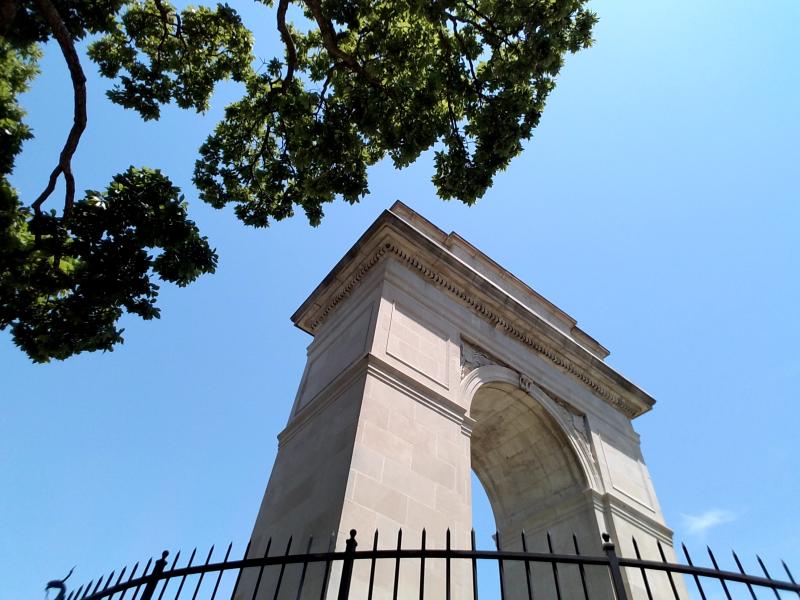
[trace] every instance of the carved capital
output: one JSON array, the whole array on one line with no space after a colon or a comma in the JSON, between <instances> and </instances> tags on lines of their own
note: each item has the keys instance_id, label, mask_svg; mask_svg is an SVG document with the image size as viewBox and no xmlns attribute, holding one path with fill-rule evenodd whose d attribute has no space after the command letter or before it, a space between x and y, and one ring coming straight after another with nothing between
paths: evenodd
<instances>
[{"instance_id":1,"label":"carved capital","mask_svg":"<svg viewBox=\"0 0 800 600\"><path fill-rule=\"evenodd\" d=\"M519 387L527 393L530 393L533 383L532 379L521 373L519 375Z\"/></svg>"}]
</instances>

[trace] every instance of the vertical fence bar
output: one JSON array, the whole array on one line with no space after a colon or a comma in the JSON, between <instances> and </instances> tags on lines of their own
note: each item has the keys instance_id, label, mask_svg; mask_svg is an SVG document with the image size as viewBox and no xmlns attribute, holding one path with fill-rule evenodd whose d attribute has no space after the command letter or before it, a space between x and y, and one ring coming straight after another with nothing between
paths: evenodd
<instances>
[{"instance_id":1,"label":"vertical fence bar","mask_svg":"<svg viewBox=\"0 0 800 600\"><path fill-rule=\"evenodd\" d=\"M195 590L192 596L192 600L196 600L197 596L205 574L205 568L200 574ZM212 545L208 553L206 560L205 559L204 567L207 567L209 563L214 550L214 545Z\"/></svg>"},{"instance_id":2,"label":"vertical fence bar","mask_svg":"<svg viewBox=\"0 0 800 600\"><path fill-rule=\"evenodd\" d=\"M615 550L615 546L611 539L609 534L603 532L602 536L603 542L603 549L607 555L612 582L615 594L617 600L627 600L627 595L625 589L618 558Z\"/></svg>"},{"instance_id":3,"label":"vertical fence bar","mask_svg":"<svg viewBox=\"0 0 800 600\"><path fill-rule=\"evenodd\" d=\"M373 593L375 572L376 566L376 557L373 555L370 566L370 573L368 589L368 593L367 600L372 600ZM373 544L372 548L373 552L377 552L378 545L379 533L377 528L374 533L373 540Z\"/></svg>"},{"instance_id":4,"label":"vertical fence bar","mask_svg":"<svg viewBox=\"0 0 800 600\"><path fill-rule=\"evenodd\" d=\"M702 587L698 576L694 573L693 577L702 599L703 600L707 600L704 591ZM693 563L686 547L682 542L682 548L688 564L689 566L694 567Z\"/></svg>"},{"instance_id":5,"label":"vertical fence bar","mask_svg":"<svg viewBox=\"0 0 800 600\"><path fill-rule=\"evenodd\" d=\"M188 575L184 575L181 579L178 590L177 591L174 600L178 600L184 586L187 576ZM186 568L191 567L194 557L195 557L197 548L195 547L192 552L188 561Z\"/></svg>"},{"instance_id":6,"label":"vertical fence bar","mask_svg":"<svg viewBox=\"0 0 800 600\"><path fill-rule=\"evenodd\" d=\"M130 583L133 579L140 563L138 561L133 567L129 575L126 585ZM123 600L129 588L126 587L122 592L121 596L120 596L119 600Z\"/></svg>"},{"instance_id":7,"label":"vertical fence bar","mask_svg":"<svg viewBox=\"0 0 800 600\"><path fill-rule=\"evenodd\" d=\"M741 574L747 576L747 575L738 556L735 551L732 551L732 554L739 570ZM751 584L748 581L746 584L750 593L752 600L758 600L758 599Z\"/></svg>"},{"instance_id":8,"label":"vertical fence bar","mask_svg":"<svg viewBox=\"0 0 800 600\"><path fill-rule=\"evenodd\" d=\"M153 569L146 584L140 600L151 600L155 590L158 580L158 576L162 574L165 568L167 563L166 559L169 553L167 550L162 552L161 558L155 561Z\"/></svg>"},{"instance_id":9,"label":"vertical fence bar","mask_svg":"<svg viewBox=\"0 0 800 600\"><path fill-rule=\"evenodd\" d=\"M786 561L781 560L782 565L789 578L789 579L792 583L796 585L796 582L792 574L789 569L788 565L784 562ZM798 597L800 597L800 591L797 592Z\"/></svg>"},{"instance_id":10,"label":"vertical fence bar","mask_svg":"<svg viewBox=\"0 0 800 600\"><path fill-rule=\"evenodd\" d=\"M646 571L644 567L640 567L640 569L643 579L647 595L649 600L653 600L652 594L647 575ZM637 560L641 560L641 556L638 545L638 544L633 536L632 539L634 550Z\"/></svg>"},{"instance_id":11,"label":"vertical fence bar","mask_svg":"<svg viewBox=\"0 0 800 600\"><path fill-rule=\"evenodd\" d=\"M149 568L152 562L152 557L151 557L146 564L142 574L143 579L146 575L147 576ZM136 587L132 600L136 600L142 584L141 583Z\"/></svg>"},{"instance_id":12,"label":"vertical fence bar","mask_svg":"<svg viewBox=\"0 0 800 600\"><path fill-rule=\"evenodd\" d=\"M759 564L767 579L772 579L767 570L767 569L760 556L756 555L757 560ZM781 600L780 594L778 592L773 586L772 589L777 599L777 600Z\"/></svg>"},{"instance_id":13,"label":"vertical fence bar","mask_svg":"<svg viewBox=\"0 0 800 600\"><path fill-rule=\"evenodd\" d=\"M243 571L244 571L244 567L241 567L237 576L232 594L231 595L231 599L235 598L236 593L238 589ZM242 560L246 560L253 540L249 540L243 555Z\"/></svg>"},{"instance_id":14,"label":"vertical fence bar","mask_svg":"<svg viewBox=\"0 0 800 600\"><path fill-rule=\"evenodd\" d=\"M673 573L669 570L666 571L675 600L680 600L680 599L673 576ZM657 545L661 559L664 564L668 562L666 558L665 553L660 541L657 539Z\"/></svg>"},{"instance_id":15,"label":"vertical fence bar","mask_svg":"<svg viewBox=\"0 0 800 600\"><path fill-rule=\"evenodd\" d=\"M393 600L397 600L398 594L399 577L400 563L400 558L399 553L401 549L402 537L402 528L398 530L397 544L397 548L398 554L396 558L395 565L393 587Z\"/></svg>"},{"instance_id":16,"label":"vertical fence bar","mask_svg":"<svg viewBox=\"0 0 800 600\"><path fill-rule=\"evenodd\" d=\"M94 582L94 580L90 580L89 584L87 585L85 590L83 596L81 596L81 600L82 600L88 596L91 587Z\"/></svg>"},{"instance_id":17,"label":"vertical fence bar","mask_svg":"<svg viewBox=\"0 0 800 600\"><path fill-rule=\"evenodd\" d=\"M220 569L213 590L212 595L210 600L214 600L216 596L220 582L224 572L224 569ZM227 564L230 553L232 549L232 542L230 542L225 555L223 559L222 564Z\"/></svg>"},{"instance_id":18,"label":"vertical fence bar","mask_svg":"<svg viewBox=\"0 0 800 600\"><path fill-rule=\"evenodd\" d=\"M450 555L451 549L451 532L449 527L446 532L446 589L445 600L451 600L451 559Z\"/></svg>"},{"instance_id":19,"label":"vertical fence bar","mask_svg":"<svg viewBox=\"0 0 800 600\"><path fill-rule=\"evenodd\" d=\"M585 573L585 568L583 562L578 563L580 577L584 596L584 600L589 600L588 588L587 587ZM581 555L578 544L577 537L573 532L573 543L576 555L579 556Z\"/></svg>"},{"instance_id":20,"label":"vertical fence bar","mask_svg":"<svg viewBox=\"0 0 800 600\"><path fill-rule=\"evenodd\" d=\"M427 529L423 528L421 538L421 546L420 569L420 577L419 596L419 600L424 600L425 571L425 559L426 537L426 530Z\"/></svg>"},{"instance_id":21,"label":"vertical fence bar","mask_svg":"<svg viewBox=\"0 0 800 600\"><path fill-rule=\"evenodd\" d=\"M286 560L289 554L293 538L291 535L288 540L288 541L284 555L284 559L281 565L277 582L273 598L273 600L277 600L280 588L282 584L282 580L285 572L286 564Z\"/></svg>"},{"instance_id":22,"label":"vertical fence bar","mask_svg":"<svg viewBox=\"0 0 800 600\"><path fill-rule=\"evenodd\" d=\"M503 560L498 557L498 568L499 576L500 592L500 596L501 600L505 599L504 571ZM499 531L496 530L495 536L495 543L497 551L501 553L501 544L500 540Z\"/></svg>"},{"instance_id":23,"label":"vertical fence bar","mask_svg":"<svg viewBox=\"0 0 800 600\"><path fill-rule=\"evenodd\" d=\"M169 577L165 577L162 588L158 598L158 600L162 600L166 589L169 583ZM170 568L170 572L174 570L175 568L181 553L178 551L175 556Z\"/></svg>"},{"instance_id":24,"label":"vertical fence bar","mask_svg":"<svg viewBox=\"0 0 800 600\"><path fill-rule=\"evenodd\" d=\"M120 585L121 582L127 569L127 567L123 567L114 585L115 587L119 585ZM113 595L112 593L109 597L109 598L113 598L114 593Z\"/></svg>"},{"instance_id":25,"label":"vertical fence bar","mask_svg":"<svg viewBox=\"0 0 800 600\"><path fill-rule=\"evenodd\" d=\"M527 558L524 562L526 577L526 581L528 597L528 600L533 600L533 588L531 580L531 575L530 562ZM521 538L522 548L524 553L528 553L525 530L524 532L524 528L521 532Z\"/></svg>"},{"instance_id":26,"label":"vertical fence bar","mask_svg":"<svg viewBox=\"0 0 800 600\"><path fill-rule=\"evenodd\" d=\"M98 580L95 586L90 595L90 596L94 596L98 591L103 580L103 576L101 576Z\"/></svg>"},{"instance_id":27,"label":"vertical fence bar","mask_svg":"<svg viewBox=\"0 0 800 600\"><path fill-rule=\"evenodd\" d=\"M720 571L717 561L712 551L708 545L707 548L707 552L716 571ZM724 578L720 578L719 580L724 591L726 596L727 600L733 600Z\"/></svg>"},{"instance_id":28,"label":"vertical fence bar","mask_svg":"<svg viewBox=\"0 0 800 600\"><path fill-rule=\"evenodd\" d=\"M477 572L477 559L473 556L471 560L472 566L472 573L473 595L473 600L478 600ZM474 529L471 529L471 548L472 552L476 552L475 533Z\"/></svg>"},{"instance_id":29,"label":"vertical fence bar","mask_svg":"<svg viewBox=\"0 0 800 600\"><path fill-rule=\"evenodd\" d=\"M112 571L107 580L105 586L104 586L102 591L104 592L110 587L115 571Z\"/></svg>"},{"instance_id":30,"label":"vertical fence bar","mask_svg":"<svg viewBox=\"0 0 800 600\"><path fill-rule=\"evenodd\" d=\"M562 600L561 590L560 585L558 567L557 563L555 561L551 562L551 563L555 586L557 600ZM551 534L547 530L546 536L549 554L554 554L553 550Z\"/></svg>"},{"instance_id":31,"label":"vertical fence bar","mask_svg":"<svg viewBox=\"0 0 800 600\"><path fill-rule=\"evenodd\" d=\"M326 559L325 566L320 594L320 600L325 600L325 596L327 591L329 573L330 575L331 561ZM332 532L329 542L328 551L331 552L335 547L335 538L336 532Z\"/></svg>"},{"instance_id":32,"label":"vertical fence bar","mask_svg":"<svg viewBox=\"0 0 800 600\"><path fill-rule=\"evenodd\" d=\"M265 564L262 562L252 596L252 600L256 600L257 595L260 585L265 567ZM268 554L271 547L271 536L268 540L265 551L263 557L264 561L268 556Z\"/></svg>"},{"instance_id":33,"label":"vertical fence bar","mask_svg":"<svg viewBox=\"0 0 800 600\"><path fill-rule=\"evenodd\" d=\"M354 560L353 556L356 550L357 544L356 538L357 532L354 528L349 531L350 537L346 542L345 557L342 564L342 571L338 595L338 600L348 600L351 583Z\"/></svg>"},{"instance_id":34,"label":"vertical fence bar","mask_svg":"<svg viewBox=\"0 0 800 600\"><path fill-rule=\"evenodd\" d=\"M313 536L309 536L306 551L306 559L303 563L301 573L296 600L300 600L302 592L304 585L306 575L309 562L307 556L310 552L313 542Z\"/></svg>"}]
</instances>

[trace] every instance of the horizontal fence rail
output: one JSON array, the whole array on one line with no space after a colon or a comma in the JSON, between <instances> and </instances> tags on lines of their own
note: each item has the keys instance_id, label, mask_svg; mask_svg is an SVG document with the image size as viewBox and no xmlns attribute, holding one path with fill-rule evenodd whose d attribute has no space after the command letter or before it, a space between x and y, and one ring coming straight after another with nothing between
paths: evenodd
<instances>
[{"instance_id":1,"label":"horizontal fence rail","mask_svg":"<svg viewBox=\"0 0 800 600\"><path fill-rule=\"evenodd\" d=\"M720 569L717 556L707 547L711 567L697 566L684 545L682 549L687 564L669 562L661 543L657 542L660 560L643 560L636 540L632 539L635 558L619 556L608 534L603 536L603 554L591 555L581 554L576 536L572 536L573 553L554 553L551 533L546 534L547 552L528 552L528 539L524 532L520 535L520 550L503 550L495 534L496 550L476 550L474 530L471 535L471 549L452 549L450 531L446 531L445 548L428 548L425 529L417 548L403 548L403 531L399 531L391 549L378 549L378 531L373 534L371 549L358 549L357 532L352 529L344 551L310 552L314 538L309 538L304 553L292 553L292 537L282 551L271 555L272 539L261 556L251 556L249 543L241 558L232 557L232 544L228 545L221 560L214 559L215 547L199 557L195 548L184 565L179 567L180 551L169 560L169 553L165 550L157 560L150 559L140 571L138 562L129 571L125 568L67 592L66 579L48 582L47 590L57 590L56 600L160 600L171 599L212 600L240 596L245 600L306 599L373 600L377 564L388 562L393 567L392 598L442 598L446 600L479 600L479 560L496 564L498 589L491 598L551 599L555 600L613 598L620 600L684 600L695 595L685 592L683 576L694 585L694 590L702 600L742 598L760 600L757 590L779 600L800 595L800 588L786 563L780 562L787 579L772 577L760 556L755 556L763 575L746 573L738 554L731 553L738 571ZM444 585L441 591L426 591L426 567L444 563ZM353 573L356 566L369 573L368 584L355 589ZM406 575L410 567L415 576L413 590L400 589L401 571ZM455 591L455 565L461 565L460 580L468 588ZM668 586L654 593L653 579L667 577ZM294 571L293 582L285 585L285 575L290 568ZM309 589L313 578L317 589ZM633 574L638 584L631 585Z\"/></svg>"}]
</instances>

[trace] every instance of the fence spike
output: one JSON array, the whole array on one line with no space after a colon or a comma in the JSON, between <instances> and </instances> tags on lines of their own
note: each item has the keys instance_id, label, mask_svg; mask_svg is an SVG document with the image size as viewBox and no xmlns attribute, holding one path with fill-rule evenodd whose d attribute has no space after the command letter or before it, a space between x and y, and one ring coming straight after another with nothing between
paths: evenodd
<instances>
[{"instance_id":1,"label":"fence spike","mask_svg":"<svg viewBox=\"0 0 800 600\"><path fill-rule=\"evenodd\" d=\"M422 528L421 545L420 570L420 575L419 600L424 600L425 574L425 560L426 538L426 529Z\"/></svg>"},{"instance_id":2,"label":"fence spike","mask_svg":"<svg viewBox=\"0 0 800 600\"><path fill-rule=\"evenodd\" d=\"M150 557L147 562L140 578L144 578L147 574L153 559ZM136 600L142 585L141 583L137 585L132 600Z\"/></svg>"},{"instance_id":3,"label":"fence spike","mask_svg":"<svg viewBox=\"0 0 800 600\"><path fill-rule=\"evenodd\" d=\"M735 551L732 550L732 554L734 559L741 574L747 576L747 575L738 556ZM752 600L758 600L756 595L751 584L748 581L746 584L751 596Z\"/></svg>"},{"instance_id":4,"label":"fence spike","mask_svg":"<svg viewBox=\"0 0 800 600\"><path fill-rule=\"evenodd\" d=\"M240 567L231 597L234 598L238 589L240 583L241 577L244 567ZM247 544L243 555L242 560L247 560L247 559L252 542L252 537Z\"/></svg>"},{"instance_id":5,"label":"fence spike","mask_svg":"<svg viewBox=\"0 0 800 600\"><path fill-rule=\"evenodd\" d=\"M114 576L116 572L117 571L112 571L109 575L104 586L102 591L104 592L109 588Z\"/></svg>"},{"instance_id":6,"label":"fence spike","mask_svg":"<svg viewBox=\"0 0 800 600\"><path fill-rule=\"evenodd\" d=\"M328 581L328 577L330 572L331 562L330 560L325 560L325 567L320 594L320 600L325 600L327 589ZM335 534L335 532L331 532L331 537L329 538L329 542L328 551L330 552L332 547Z\"/></svg>"},{"instance_id":7,"label":"fence spike","mask_svg":"<svg viewBox=\"0 0 800 600\"><path fill-rule=\"evenodd\" d=\"M587 587L585 575L585 568L583 564L579 562L578 565L584 597L584 600L589 600L588 588ZM575 552L577 556L581 556L578 543L576 534L573 532L572 536Z\"/></svg>"},{"instance_id":8,"label":"fence spike","mask_svg":"<svg viewBox=\"0 0 800 600\"><path fill-rule=\"evenodd\" d=\"M393 586L393 600L397 600L398 594L399 575L400 563L400 558L398 554L395 563L395 568ZM397 544L397 549L398 553L401 549L402 539L402 528L398 529Z\"/></svg>"},{"instance_id":9,"label":"fence spike","mask_svg":"<svg viewBox=\"0 0 800 600\"><path fill-rule=\"evenodd\" d=\"M652 594L645 568L644 567L640 567L641 572L645 586L646 592L649 600L653 600ZM632 539L634 550L637 560L641 560L641 556L637 541L635 539L632 535Z\"/></svg>"},{"instance_id":10,"label":"fence spike","mask_svg":"<svg viewBox=\"0 0 800 600\"><path fill-rule=\"evenodd\" d=\"M500 592L500 596L501 600L505 600L505 592L504 569L504 564L503 560L498 557L498 568L499 574ZM496 548L498 553L502 551L501 546L500 535L497 529L494 536Z\"/></svg>"},{"instance_id":11,"label":"fence spike","mask_svg":"<svg viewBox=\"0 0 800 600\"><path fill-rule=\"evenodd\" d=\"M252 596L252 600L256 600L257 594L259 589L265 566L262 562L261 568L260 567L255 587ZM271 536L268 540L264 554L262 559L266 559L268 556L272 540Z\"/></svg>"},{"instance_id":12,"label":"fence spike","mask_svg":"<svg viewBox=\"0 0 800 600\"><path fill-rule=\"evenodd\" d=\"M473 593L473 600L478 600L477 573L477 561L473 553L471 561L472 563L472 571ZM475 531L472 527L470 536L471 544L471 549L474 554L476 550Z\"/></svg>"},{"instance_id":13,"label":"fence spike","mask_svg":"<svg viewBox=\"0 0 800 600\"><path fill-rule=\"evenodd\" d=\"M562 600L558 569L558 564L554 561L551 563L554 580L557 600ZM553 554L552 538L549 529L546 533L547 544L550 554Z\"/></svg>"},{"instance_id":14,"label":"fence spike","mask_svg":"<svg viewBox=\"0 0 800 600\"><path fill-rule=\"evenodd\" d=\"M672 571L666 570L667 574L670 584L675 600L680 600L680 599L673 576ZM660 540L656 540L660 556L663 563L668 563L665 554L664 550L661 544Z\"/></svg>"},{"instance_id":15,"label":"fence spike","mask_svg":"<svg viewBox=\"0 0 800 600\"><path fill-rule=\"evenodd\" d=\"M703 600L707 600L703 589L702 588L699 578L695 573L693 577L697 587ZM694 567L694 565L692 561L687 548L683 542L682 544L682 548L687 560L689 566Z\"/></svg>"},{"instance_id":16,"label":"fence spike","mask_svg":"<svg viewBox=\"0 0 800 600\"><path fill-rule=\"evenodd\" d=\"M127 569L127 567L126 566L122 568L122 569L115 584L115 587L120 584L123 577Z\"/></svg>"},{"instance_id":17,"label":"fence spike","mask_svg":"<svg viewBox=\"0 0 800 600\"><path fill-rule=\"evenodd\" d=\"M196 600L196 598L203 580L205 574L205 570L201 572L195 590L192 597L192 600ZM212 545L209 551L206 559L204 565L204 567L208 565L214 550L214 545Z\"/></svg>"},{"instance_id":18,"label":"fence spike","mask_svg":"<svg viewBox=\"0 0 800 600\"><path fill-rule=\"evenodd\" d=\"M781 560L782 565L789 578L792 583L796 585L796 582L791 572L790 571L788 566L784 560ZM797 592L798 597L800 597L800 591Z\"/></svg>"},{"instance_id":19,"label":"fence spike","mask_svg":"<svg viewBox=\"0 0 800 600\"><path fill-rule=\"evenodd\" d=\"M169 583L169 579L168 577L164 579L164 583L161 589L161 591L158 597L158 600L162 600L167 587ZM172 571L175 569L181 553L181 551L178 551L175 556L171 566L169 570ZM162 554L163 558L167 557Z\"/></svg>"},{"instance_id":20,"label":"fence spike","mask_svg":"<svg viewBox=\"0 0 800 600\"><path fill-rule=\"evenodd\" d=\"M451 531L449 526L446 531L446 549L447 553L446 562L446 589L445 600L451 600L451 566L450 562L451 540Z\"/></svg>"},{"instance_id":21,"label":"fence spike","mask_svg":"<svg viewBox=\"0 0 800 600\"><path fill-rule=\"evenodd\" d=\"M772 580L772 579L764 563L758 553L756 556L757 560L761 567L767 579ZM772 589L777 599L781 600L780 594L774 587L770 589Z\"/></svg>"},{"instance_id":22,"label":"fence spike","mask_svg":"<svg viewBox=\"0 0 800 600\"><path fill-rule=\"evenodd\" d=\"M707 552L716 571L720 571L717 561L710 547L707 544ZM724 579L719 579L722 587L725 593L727 600L732 600L730 592Z\"/></svg>"},{"instance_id":23,"label":"fence spike","mask_svg":"<svg viewBox=\"0 0 800 600\"><path fill-rule=\"evenodd\" d=\"M373 555L370 566L370 574L368 590L367 600L372 600L373 593L375 572L376 564L376 557ZM377 527L374 532L373 541L373 546L372 548L373 552L377 551L378 546L379 532ZM301 600L300 599L299 593L297 600Z\"/></svg>"},{"instance_id":24,"label":"fence spike","mask_svg":"<svg viewBox=\"0 0 800 600\"><path fill-rule=\"evenodd\" d=\"M283 577L285 570L286 565L286 561L284 560L281 565L278 579L276 585L274 596L274 600L277 600ZM290 536L288 541L284 555L284 559L288 557L294 536Z\"/></svg>"},{"instance_id":25,"label":"fence spike","mask_svg":"<svg viewBox=\"0 0 800 600\"><path fill-rule=\"evenodd\" d=\"M528 595L528 600L533 600L533 588L531 578L530 562L527 558L524 562L526 575L526 583ZM524 553L528 553L526 538L526 533L523 528L521 531L521 537L522 549Z\"/></svg>"},{"instance_id":26,"label":"fence spike","mask_svg":"<svg viewBox=\"0 0 800 600\"><path fill-rule=\"evenodd\" d=\"M184 586L187 576L188 575L184 575L181 579L178 590L177 591L174 600L178 600ZM195 547L192 552L188 561L186 568L191 567L196 553L197 548Z\"/></svg>"},{"instance_id":27,"label":"fence spike","mask_svg":"<svg viewBox=\"0 0 800 600\"><path fill-rule=\"evenodd\" d=\"M130 583L133 579L140 563L137 561L132 568L126 583L126 585ZM129 588L126 587L122 592L121 596L120 596L119 600L124 600L125 595Z\"/></svg>"},{"instance_id":28,"label":"fence spike","mask_svg":"<svg viewBox=\"0 0 800 600\"><path fill-rule=\"evenodd\" d=\"M103 578L103 576L101 576L98 580L96 585L95 587L91 593L92 596L96 594L99 589L101 584L102 584Z\"/></svg>"},{"instance_id":29,"label":"fence spike","mask_svg":"<svg viewBox=\"0 0 800 600\"><path fill-rule=\"evenodd\" d=\"M214 600L223 574L224 570L221 569L218 574L218 576L212 593L211 600ZM222 564L227 564L230 553L232 549L232 542L230 542L225 555L223 559Z\"/></svg>"}]
</instances>

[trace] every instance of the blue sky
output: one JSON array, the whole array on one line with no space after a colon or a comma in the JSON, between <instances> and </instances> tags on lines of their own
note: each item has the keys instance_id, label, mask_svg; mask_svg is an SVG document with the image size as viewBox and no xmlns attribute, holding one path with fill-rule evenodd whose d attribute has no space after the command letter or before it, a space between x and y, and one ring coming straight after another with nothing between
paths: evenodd
<instances>
[{"instance_id":1,"label":"blue sky","mask_svg":"<svg viewBox=\"0 0 800 600\"><path fill-rule=\"evenodd\" d=\"M77 565L76 580L84 580L160 551L247 540L303 367L308 336L291 326L289 316L380 211L399 198L444 229L456 231L577 319L581 327L612 351L608 362L658 399L654 410L634 422L667 522L698 557L707 543L727 558L732 546L752 568L756 549L777 572L780 557L800 572L800 528L796 514L800 488L797 453L800 316L800 201L797 140L800 135L800 5L791 0L599 1L592 3L600 17L594 47L568 59L534 139L474 208L435 198L430 154L402 172L384 163L371 170L370 193L359 205L332 204L319 228L309 228L302 215L260 231L241 226L230 211L215 211L196 200L190 181L196 150L237 90L224 85L206 116L167 109L161 122L145 124L101 97L107 83L90 74L89 125L75 162L78 189L103 189L111 175L131 165L160 167L185 189L192 215L220 253L220 270L185 289L162 286L160 321L124 320L126 343L112 353L87 355L43 366L33 365L0 333L0 562L1 598L38 597L46 581ZM13 180L25 198L36 197L70 126L70 91L60 55L48 47L41 76L24 100L37 138L27 145ZM492 525L485 504L477 502L476 525L486 541ZM268 56L276 36L268 29L259 35L258 53ZM265 22L263 8L241 3L247 20Z\"/></svg>"}]
</instances>

